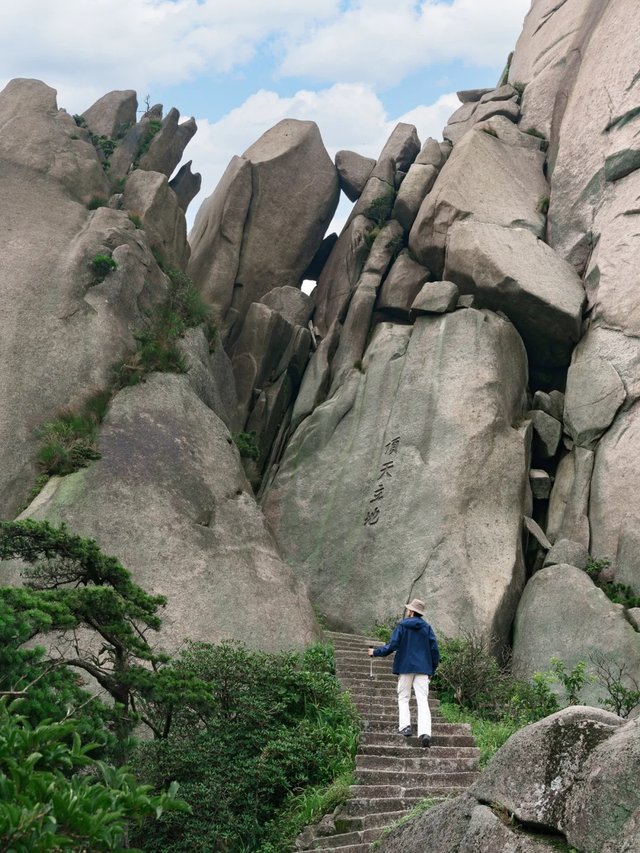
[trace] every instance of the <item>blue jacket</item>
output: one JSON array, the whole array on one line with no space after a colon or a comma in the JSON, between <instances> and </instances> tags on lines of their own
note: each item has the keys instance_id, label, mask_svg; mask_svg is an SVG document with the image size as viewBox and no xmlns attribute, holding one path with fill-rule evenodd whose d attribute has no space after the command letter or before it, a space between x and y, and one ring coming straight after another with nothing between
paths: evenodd
<instances>
[{"instance_id":1,"label":"blue jacket","mask_svg":"<svg viewBox=\"0 0 640 853\"><path fill-rule=\"evenodd\" d=\"M382 647L374 649L373 657L386 656L394 652L393 674L413 673L433 675L439 663L439 651L437 642L433 629L425 620L418 616L414 616L400 621L394 630L389 643Z\"/></svg>"}]
</instances>

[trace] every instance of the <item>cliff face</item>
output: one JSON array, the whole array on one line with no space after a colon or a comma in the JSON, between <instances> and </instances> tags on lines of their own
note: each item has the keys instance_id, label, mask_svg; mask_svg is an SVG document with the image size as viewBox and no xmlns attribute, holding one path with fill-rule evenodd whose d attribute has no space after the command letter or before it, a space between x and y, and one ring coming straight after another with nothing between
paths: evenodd
<instances>
[{"instance_id":1,"label":"cliff face","mask_svg":"<svg viewBox=\"0 0 640 853\"><path fill-rule=\"evenodd\" d=\"M37 428L67 407L75 407L112 381L112 364L131 357L155 307L169 299L172 273L188 273L217 322L215 347L198 328L181 340L182 375L156 374L114 396L99 436L99 461L49 484L26 514L66 521L116 553L145 585L176 600L168 619L172 643L189 634L205 640L247 635L228 617L237 605L269 616L252 641L267 648L305 642L316 631L311 602L332 626L361 631L398 613L408 597L426 599L429 616L440 633L482 632L513 648L523 670L545 669L554 653L570 666L596 652L617 653L631 677L640 678L640 643L635 612L610 601L582 570L588 557L611 560L608 579L640 589L640 499L637 493L640 379L638 261L640 81L635 62L640 17L630 0L535 0L507 72L494 89L465 92L439 140L420 141L413 126L398 124L375 162L343 150L332 164L314 124L286 119L234 159L201 209L187 243L183 212L200 183L187 166L171 177L196 126L157 106L139 118L133 92L110 93L75 121L56 105L54 92L38 81L13 81L0 96L2 216L0 375L0 496L3 517L14 517L37 473ZM342 188L355 205L341 234L324 237ZM96 282L90 261L106 253L117 266ZM299 290L304 278L318 281L311 298ZM231 439L238 440L253 458L240 459Z\"/></svg>"}]
</instances>

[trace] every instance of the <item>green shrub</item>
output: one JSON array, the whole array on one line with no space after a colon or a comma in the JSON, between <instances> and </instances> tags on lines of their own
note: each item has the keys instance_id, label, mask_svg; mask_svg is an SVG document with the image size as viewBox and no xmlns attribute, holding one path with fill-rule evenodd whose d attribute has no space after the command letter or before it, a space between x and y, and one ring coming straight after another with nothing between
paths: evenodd
<instances>
[{"instance_id":1,"label":"green shrub","mask_svg":"<svg viewBox=\"0 0 640 853\"><path fill-rule=\"evenodd\" d=\"M273 655L252 651L230 642L215 646L195 642L188 645L175 666L186 676L193 675L210 685L209 701L180 709L175 715L169 738L141 745L136 764L143 780L162 787L170 777L180 782L182 795L192 808L192 815L175 818L168 813L158 823L143 827L138 838L148 853L175 853L195 850L285 850L308 817L291 818L298 807L307 807L301 793L310 787L329 786L336 778L352 770L358 735L357 716L333 675L327 671L332 650L312 648L303 656L292 653ZM283 808L287 812L280 823L276 818ZM291 836L284 844L283 833Z\"/></svg>"},{"instance_id":2,"label":"green shrub","mask_svg":"<svg viewBox=\"0 0 640 853\"><path fill-rule=\"evenodd\" d=\"M128 847L127 832L144 819L159 817L166 810L186 811L188 806L176 798L177 785L171 784L167 793L152 796L149 786L141 786L126 768L115 768L90 756L96 744L83 745L75 729L76 720L42 722L35 726L15 712L16 702L9 706L3 700L0 704L0 849L17 853L70 850L115 851Z\"/></svg>"},{"instance_id":3,"label":"green shrub","mask_svg":"<svg viewBox=\"0 0 640 853\"><path fill-rule=\"evenodd\" d=\"M381 226L374 226L365 231L364 236L364 241L368 248L371 249L375 240L379 234L381 230Z\"/></svg>"},{"instance_id":4,"label":"green shrub","mask_svg":"<svg viewBox=\"0 0 640 853\"><path fill-rule=\"evenodd\" d=\"M73 114L73 118L77 126L82 128L86 128L87 124L86 120L83 116L78 114Z\"/></svg>"},{"instance_id":5,"label":"green shrub","mask_svg":"<svg viewBox=\"0 0 640 853\"><path fill-rule=\"evenodd\" d=\"M599 683L605 690L607 695L598 699L607 708L621 717L626 718L640 706L640 684L630 671L627 662L618 660L614 655L598 652L590 655L590 661L594 668Z\"/></svg>"},{"instance_id":6,"label":"green shrub","mask_svg":"<svg viewBox=\"0 0 640 853\"><path fill-rule=\"evenodd\" d=\"M364 216L374 221L374 223L380 228L390 217L395 198L395 193L393 189L389 188L389 190L382 195L374 198L368 206L363 212Z\"/></svg>"},{"instance_id":7,"label":"green shrub","mask_svg":"<svg viewBox=\"0 0 640 853\"><path fill-rule=\"evenodd\" d=\"M136 334L137 350L132 356L116 368L116 387L123 387L135 384L151 371L185 373L188 367L178 347L178 341L188 328L204 325L210 349L215 345L216 331L210 319L210 311L188 276L180 271L168 266L161 252L156 248L153 253L159 265L168 277L170 284L166 301L151 312L146 329Z\"/></svg>"},{"instance_id":8,"label":"green shrub","mask_svg":"<svg viewBox=\"0 0 640 853\"><path fill-rule=\"evenodd\" d=\"M608 558L604 558L596 559L589 557L584 570L594 582L598 588L602 590L612 602L623 605L626 608L640 607L640 596L632 587L601 577L603 572L610 566L611 562Z\"/></svg>"},{"instance_id":9,"label":"green shrub","mask_svg":"<svg viewBox=\"0 0 640 853\"><path fill-rule=\"evenodd\" d=\"M550 198L546 196L540 198L537 205L537 210L542 214L546 216L549 210Z\"/></svg>"},{"instance_id":10,"label":"green shrub","mask_svg":"<svg viewBox=\"0 0 640 853\"><path fill-rule=\"evenodd\" d=\"M56 420L45 423L36 433L42 443L38 453L39 466L46 475L66 475L87 466L91 461L100 458L96 443L96 433L95 424L81 415L70 413L63 413Z\"/></svg>"},{"instance_id":11,"label":"green shrub","mask_svg":"<svg viewBox=\"0 0 640 853\"><path fill-rule=\"evenodd\" d=\"M478 713L460 707L449 701L441 701L439 711L446 722L455 723L469 723L474 737L480 750L480 766L484 768L496 752L501 748L511 735L522 726L512 719L496 720L487 719Z\"/></svg>"},{"instance_id":12,"label":"green shrub","mask_svg":"<svg viewBox=\"0 0 640 853\"><path fill-rule=\"evenodd\" d=\"M256 460L260 459L260 449L256 442L256 431L240 432L233 434L232 438L239 451L241 457Z\"/></svg>"},{"instance_id":13,"label":"green shrub","mask_svg":"<svg viewBox=\"0 0 640 853\"><path fill-rule=\"evenodd\" d=\"M142 229L143 225L142 221L139 215L131 213L129 213L128 218L134 225L136 229Z\"/></svg>"},{"instance_id":14,"label":"green shrub","mask_svg":"<svg viewBox=\"0 0 640 853\"><path fill-rule=\"evenodd\" d=\"M38 455L39 463L44 476L65 475L88 465L90 461L101 458L97 448L97 429L105 415L112 396L111 388L96 391L84 401L82 408L77 411L63 411L57 418L42 425L35 433L42 443ZM45 484L46 480L41 481L40 489Z\"/></svg>"},{"instance_id":15,"label":"green shrub","mask_svg":"<svg viewBox=\"0 0 640 853\"><path fill-rule=\"evenodd\" d=\"M405 246L405 241L403 235L398 235L393 238L387 242L387 247L390 251L392 260L396 258Z\"/></svg>"},{"instance_id":16,"label":"green shrub","mask_svg":"<svg viewBox=\"0 0 640 853\"><path fill-rule=\"evenodd\" d=\"M87 204L87 210L94 210L108 205L108 200L101 196L93 196Z\"/></svg>"},{"instance_id":17,"label":"green shrub","mask_svg":"<svg viewBox=\"0 0 640 853\"><path fill-rule=\"evenodd\" d=\"M109 255L102 253L97 253L91 260L89 265L94 275L94 284L101 283L111 271L117 269L117 262Z\"/></svg>"}]
</instances>

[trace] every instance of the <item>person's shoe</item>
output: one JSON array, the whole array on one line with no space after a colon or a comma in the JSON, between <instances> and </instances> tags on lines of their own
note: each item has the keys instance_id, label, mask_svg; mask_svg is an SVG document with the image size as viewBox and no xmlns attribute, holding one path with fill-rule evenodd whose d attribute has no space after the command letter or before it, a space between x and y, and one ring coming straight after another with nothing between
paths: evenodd
<instances>
[{"instance_id":1,"label":"person's shoe","mask_svg":"<svg viewBox=\"0 0 640 853\"><path fill-rule=\"evenodd\" d=\"M426 748L430 748L431 746L431 736L424 734L420 736L420 743L422 747Z\"/></svg>"},{"instance_id":2,"label":"person's shoe","mask_svg":"<svg viewBox=\"0 0 640 853\"><path fill-rule=\"evenodd\" d=\"M410 737L412 734L412 729L410 725L409 725L399 731L399 735L400 734L405 737Z\"/></svg>"}]
</instances>

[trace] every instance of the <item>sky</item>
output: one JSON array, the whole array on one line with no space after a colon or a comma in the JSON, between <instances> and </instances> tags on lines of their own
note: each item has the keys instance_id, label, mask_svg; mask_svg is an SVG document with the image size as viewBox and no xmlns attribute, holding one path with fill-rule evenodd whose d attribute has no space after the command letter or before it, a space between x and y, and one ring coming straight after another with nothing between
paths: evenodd
<instances>
[{"instance_id":1,"label":"sky","mask_svg":"<svg viewBox=\"0 0 640 853\"><path fill-rule=\"evenodd\" d=\"M149 103L178 108L183 119L193 116L199 127L184 156L203 177L202 191L189 208L190 223L202 199L210 195L232 156L240 153L283 117L316 121L330 156L345 148L375 158L398 120L414 124L422 141L431 135L439 139L448 117L459 105L456 90L496 86L532 0L254 0L18 0L0 3L0 90L13 77L39 78L58 91L58 105L71 113L81 113L106 92L119 89L136 89L141 110L148 95ZM348 205L340 204L336 225L348 215Z\"/></svg>"}]
</instances>

